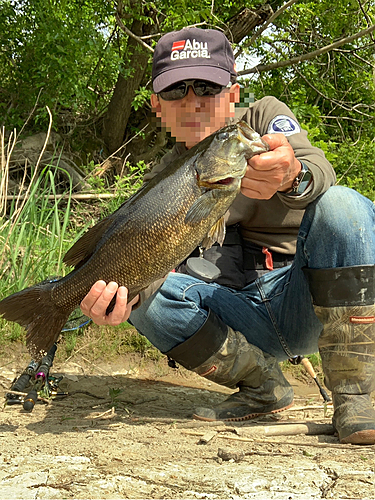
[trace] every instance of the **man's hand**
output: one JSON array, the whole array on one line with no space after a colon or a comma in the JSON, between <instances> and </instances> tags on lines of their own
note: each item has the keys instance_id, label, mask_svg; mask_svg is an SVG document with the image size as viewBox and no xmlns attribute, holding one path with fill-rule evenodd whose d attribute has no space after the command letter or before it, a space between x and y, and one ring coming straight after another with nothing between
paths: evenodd
<instances>
[{"instance_id":1,"label":"man's hand","mask_svg":"<svg viewBox=\"0 0 375 500\"><path fill-rule=\"evenodd\" d=\"M119 287L117 283L111 282L107 284L103 281L99 280L94 284L87 295L85 296L80 305L83 314L91 318L97 325L107 325L114 326L126 321L129 317L133 306L139 301L139 294L128 303L128 291L126 287L122 286ZM107 316L106 313L107 308L117 291L116 302L114 308Z\"/></svg>"},{"instance_id":2,"label":"man's hand","mask_svg":"<svg viewBox=\"0 0 375 500\"><path fill-rule=\"evenodd\" d=\"M249 159L246 173L241 184L241 191L245 196L255 199L270 199L277 191L288 192L292 187L293 182L301 170L301 163L296 158L293 150L286 137L282 134L267 134L261 138L270 145L270 151L256 155Z\"/></svg>"}]
</instances>

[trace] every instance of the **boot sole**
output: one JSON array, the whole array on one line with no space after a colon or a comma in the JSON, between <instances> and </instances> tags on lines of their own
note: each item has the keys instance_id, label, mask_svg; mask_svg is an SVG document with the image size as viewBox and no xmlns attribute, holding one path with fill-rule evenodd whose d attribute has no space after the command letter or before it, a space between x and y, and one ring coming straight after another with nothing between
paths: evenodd
<instances>
[{"instance_id":1,"label":"boot sole","mask_svg":"<svg viewBox=\"0 0 375 500\"><path fill-rule=\"evenodd\" d=\"M236 417L217 419L213 419L207 418L194 414L193 413L193 418L198 420L205 421L213 422L215 421L230 422L228 421L236 422L249 420L261 416L273 414L286 410L293 406L294 401L293 400L290 404L282 408L267 412L261 413L263 412L251 413L242 417Z\"/></svg>"},{"instance_id":2,"label":"boot sole","mask_svg":"<svg viewBox=\"0 0 375 500\"><path fill-rule=\"evenodd\" d=\"M340 439L340 443L345 444L369 445L371 445L375 444L375 429L371 430L364 430L355 432L347 437L342 439Z\"/></svg>"}]
</instances>

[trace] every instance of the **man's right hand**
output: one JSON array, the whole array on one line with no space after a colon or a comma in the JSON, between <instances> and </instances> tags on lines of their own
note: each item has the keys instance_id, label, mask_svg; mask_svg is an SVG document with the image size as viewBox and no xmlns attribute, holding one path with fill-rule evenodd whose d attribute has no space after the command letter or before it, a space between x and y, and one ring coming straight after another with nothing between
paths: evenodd
<instances>
[{"instance_id":1,"label":"man's right hand","mask_svg":"<svg viewBox=\"0 0 375 500\"><path fill-rule=\"evenodd\" d=\"M87 295L85 296L80 305L83 314L91 318L93 322L99 325L105 325L114 326L119 324L128 320L132 310L132 306L136 304L139 299L139 294L128 303L128 291L126 287L122 286L119 287L116 282L111 282L107 284L101 280L94 284ZM114 308L107 316L106 312L107 308L116 293L117 291L116 302Z\"/></svg>"}]
</instances>

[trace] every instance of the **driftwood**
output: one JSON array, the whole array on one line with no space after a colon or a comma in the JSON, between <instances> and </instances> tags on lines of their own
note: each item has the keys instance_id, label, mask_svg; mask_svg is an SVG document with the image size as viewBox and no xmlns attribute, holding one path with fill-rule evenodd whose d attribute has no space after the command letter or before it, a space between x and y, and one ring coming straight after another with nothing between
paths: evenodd
<instances>
[{"instance_id":1,"label":"driftwood","mask_svg":"<svg viewBox=\"0 0 375 500\"><path fill-rule=\"evenodd\" d=\"M334 429L332 424L324 423L307 422L303 423L283 424L260 426L252 426L244 428L241 428L241 435L245 440L271 436L286 436L303 434L304 435L334 435ZM233 429L223 427L205 432L201 432L185 430L181 432L191 435L201 436L201 442L207 442L219 433L226 432L233 432ZM236 429L235 433L239 433Z\"/></svg>"},{"instance_id":2,"label":"driftwood","mask_svg":"<svg viewBox=\"0 0 375 500\"><path fill-rule=\"evenodd\" d=\"M220 460L225 461L233 461L238 462L242 460L247 456L253 455L278 457L283 456L294 456L294 453L283 453L277 451L273 452L252 451L248 452L240 451L236 452L225 450L219 447L217 455Z\"/></svg>"},{"instance_id":3,"label":"driftwood","mask_svg":"<svg viewBox=\"0 0 375 500\"><path fill-rule=\"evenodd\" d=\"M63 199L84 200L93 200L110 199L118 196L114 193L96 193L90 192L88 193L78 193L70 195L68 194L63 194L49 195L45 197L45 199L54 200L59 199ZM23 200L29 197L28 195L17 195L7 195L5 200L9 201L17 199Z\"/></svg>"},{"instance_id":4,"label":"driftwood","mask_svg":"<svg viewBox=\"0 0 375 500\"><path fill-rule=\"evenodd\" d=\"M90 185L86 182L84 174L70 157L62 151L61 145L62 139L58 134L52 132L48 135L45 133L41 133L28 137L17 143L12 153L9 167L9 173L11 177L17 174L18 171L23 171L31 165L35 165L39 162L40 167L50 166L59 168L62 178L72 182L73 190L80 191L83 189L89 189ZM43 154L39 153L44 148ZM17 190L17 185L14 189Z\"/></svg>"},{"instance_id":5,"label":"driftwood","mask_svg":"<svg viewBox=\"0 0 375 500\"><path fill-rule=\"evenodd\" d=\"M264 435L262 439L257 439L250 437L246 437L230 435L226 435L219 432L209 440L216 438L223 439L232 441L249 442L247 443L269 445L267 444L285 445L297 447L331 448L335 448L341 450L347 450L364 452L365 451L370 451L373 453L375 446L368 446L365 448L359 446L353 445L349 445L330 443L316 443L306 442L284 441L283 442L272 440L265 440L270 434L267 436ZM181 433L194 436L204 436L204 433L201 433L193 431L183 430ZM201 444L199 440L197 444ZM257 437L259 438L259 434Z\"/></svg>"}]
</instances>

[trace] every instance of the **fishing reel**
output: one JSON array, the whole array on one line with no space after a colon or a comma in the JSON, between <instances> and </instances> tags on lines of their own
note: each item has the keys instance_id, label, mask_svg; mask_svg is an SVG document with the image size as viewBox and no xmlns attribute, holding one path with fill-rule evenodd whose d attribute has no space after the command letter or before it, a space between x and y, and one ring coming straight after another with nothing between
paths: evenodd
<instances>
[{"instance_id":1,"label":"fishing reel","mask_svg":"<svg viewBox=\"0 0 375 500\"><path fill-rule=\"evenodd\" d=\"M32 359L20 376L13 381L11 388L5 396L7 406L8 405L22 404L25 411L30 412L33 410L38 399L46 399L66 396L67 393L59 391L59 384L63 377L54 377L49 374L55 355L57 348L56 342L39 363ZM63 332L76 330L88 324L92 320L83 314L78 307L70 316L62 331ZM51 282L55 281L59 278L54 278L45 281Z\"/></svg>"},{"instance_id":2,"label":"fishing reel","mask_svg":"<svg viewBox=\"0 0 375 500\"><path fill-rule=\"evenodd\" d=\"M10 391L5 395L6 405L22 404L24 411L31 412L39 398L43 398L47 399L52 397L68 395L67 393L59 392L59 384L63 377L58 377L50 376L49 372L53 362L57 347L56 342L47 354L39 363L32 359L21 375L13 381Z\"/></svg>"}]
</instances>

